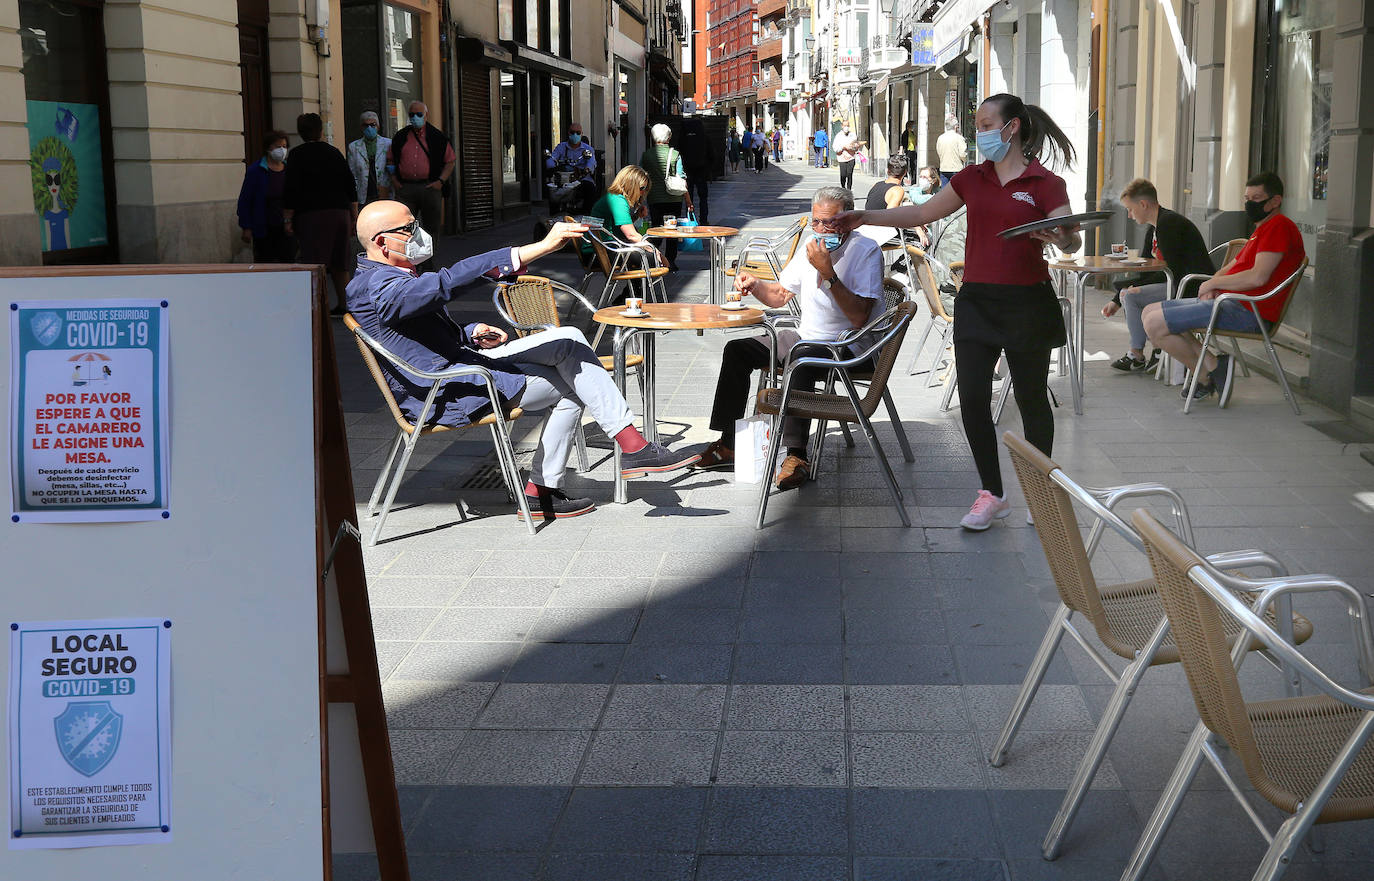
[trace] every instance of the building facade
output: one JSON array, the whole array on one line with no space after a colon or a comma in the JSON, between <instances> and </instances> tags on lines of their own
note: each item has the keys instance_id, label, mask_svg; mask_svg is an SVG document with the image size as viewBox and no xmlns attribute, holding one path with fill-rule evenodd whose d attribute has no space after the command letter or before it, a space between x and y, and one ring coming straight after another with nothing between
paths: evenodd
<instances>
[{"instance_id":1,"label":"building facade","mask_svg":"<svg viewBox=\"0 0 1374 881\"><path fill-rule=\"evenodd\" d=\"M709 70L708 101L717 113L731 117L733 125L753 127L757 101L757 80L759 76L757 41L759 25L755 0L707 0L707 63Z\"/></svg>"}]
</instances>

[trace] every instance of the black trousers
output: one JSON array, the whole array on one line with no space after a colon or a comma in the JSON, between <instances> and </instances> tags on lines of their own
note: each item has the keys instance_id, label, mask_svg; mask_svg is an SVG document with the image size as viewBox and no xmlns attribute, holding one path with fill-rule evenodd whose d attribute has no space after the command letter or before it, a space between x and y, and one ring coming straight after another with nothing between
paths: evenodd
<instances>
[{"instance_id":1,"label":"black trousers","mask_svg":"<svg viewBox=\"0 0 1374 881\"><path fill-rule=\"evenodd\" d=\"M755 168L756 172L761 172L764 170L766 161L766 152L763 148L753 150Z\"/></svg>"},{"instance_id":2,"label":"black trousers","mask_svg":"<svg viewBox=\"0 0 1374 881\"><path fill-rule=\"evenodd\" d=\"M674 203L649 203L649 208L652 225L656 227L663 225L664 217L669 214L681 217L683 205L681 200ZM666 238L665 257L670 266L675 265L679 246L679 240L675 238Z\"/></svg>"},{"instance_id":3,"label":"black trousers","mask_svg":"<svg viewBox=\"0 0 1374 881\"><path fill-rule=\"evenodd\" d=\"M839 162L840 180L840 186L852 190L854 169L856 160L851 160Z\"/></svg>"},{"instance_id":4,"label":"black trousers","mask_svg":"<svg viewBox=\"0 0 1374 881\"><path fill-rule=\"evenodd\" d=\"M688 194L694 204L696 216L699 224L705 226L710 225L709 216L709 180L706 172L699 175L687 175L688 189Z\"/></svg>"},{"instance_id":5,"label":"black trousers","mask_svg":"<svg viewBox=\"0 0 1374 881\"><path fill-rule=\"evenodd\" d=\"M993 373L1002 349L976 341L961 341L954 344L961 414L967 441L984 489L998 496L1004 495L998 456L998 440L991 413ZM1025 437L1034 446L1047 455L1051 455L1054 436L1054 420L1049 398L1047 382L1051 349L1029 351L1006 351L1016 402L1021 415Z\"/></svg>"},{"instance_id":6,"label":"black trousers","mask_svg":"<svg viewBox=\"0 0 1374 881\"><path fill-rule=\"evenodd\" d=\"M917 179L919 170L917 167L916 151L907 149L904 153L906 157L908 165L908 172L907 177L910 182L915 183Z\"/></svg>"},{"instance_id":7,"label":"black trousers","mask_svg":"<svg viewBox=\"0 0 1374 881\"><path fill-rule=\"evenodd\" d=\"M735 422L745 416L750 391L753 371L770 368L768 343L765 336L734 338L724 346L710 422L710 428L721 433L733 449ZM806 448L812 420L788 416L783 425L781 443L786 448ZM794 389L810 391L823 377L824 371L802 370L795 374ZM795 331L782 330L779 334L778 346L780 359L799 338Z\"/></svg>"},{"instance_id":8,"label":"black trousers","mask_svg":"<svg viewBox=\"0 0 1374 881\"><path fill-rule=\"evenodd\" d=\"M255 263L295 263L297 249L295 238L285 232L284 225L269 226L265 237L261 238L254 236L252 242L253 258Z\"/></svg>"}]
</instances>

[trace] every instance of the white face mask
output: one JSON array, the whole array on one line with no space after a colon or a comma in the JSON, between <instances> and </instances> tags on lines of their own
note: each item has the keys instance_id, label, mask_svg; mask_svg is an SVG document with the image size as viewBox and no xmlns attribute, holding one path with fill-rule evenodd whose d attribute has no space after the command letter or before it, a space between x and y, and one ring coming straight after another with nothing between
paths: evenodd
<instances>
[{"instance_id":1,"label":"white face mask","mask_svg":"<svg viewBox=\"0 0 1374 881\"><path fill-rule=\"evenodd\" d=\"M284 162L288 153L288 149L284 147L276 147L268 151L268 154L271 159L277 162Z\"/></svg>"},{"instance_id":2,"label":"white face mask","mask_svg":"<svg viewBox=\"0 0 1374 881\"><path fill-rule=\"evenodd\" d=\"M918 188L921 193L929 193L933 186L932 182L925 178L920 178L918 181Z\"/></svg>"},{"instance_id":3,"label":"white face mask","mask_svg":"<svg viewBox=\"0 0 1374 881\"><path fill-rule=\"evenodd\" d=\"M433 242L428 233L416 222L412 222L409 240L405 244L404 254L408 262L416 266L430 259L433 255Z\"/></svg>"}]
</instances>

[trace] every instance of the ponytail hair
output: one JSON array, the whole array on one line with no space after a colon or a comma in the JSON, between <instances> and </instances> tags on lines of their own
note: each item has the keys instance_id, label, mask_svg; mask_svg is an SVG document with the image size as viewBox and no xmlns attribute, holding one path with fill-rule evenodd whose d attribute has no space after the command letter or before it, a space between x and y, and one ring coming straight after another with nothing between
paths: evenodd
<instances>
[{"instance_id":1,"label":"ponytail hair","mask_svg":"<svg viewBox=\"0 0 1374 881\"><path fill-rule=\"evenodd\" d=\"M1018 97L1004 92L988 97L983 103L994 103L1004 123L1014 119L1019 119L1023 153L1027 160L1045 158L1050 160L1049 164L1071 167L1076 159L1076 152L1068 137L1042 108L1027 104Z\"/></svg>"}]
</instances>

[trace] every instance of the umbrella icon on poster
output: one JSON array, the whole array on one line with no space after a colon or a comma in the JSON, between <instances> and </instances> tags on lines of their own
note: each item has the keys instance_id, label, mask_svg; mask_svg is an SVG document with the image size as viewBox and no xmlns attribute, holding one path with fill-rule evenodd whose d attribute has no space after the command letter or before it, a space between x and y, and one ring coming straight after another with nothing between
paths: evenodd
<instances>
[{"instance_id":1,"label":"umbrella icon on poster","mask_svg":"<svg viewBox=\"0 0 1374 881\"><path fill-rule=\"evenodd\" d=\"M71 379L73 386L83 386L92 383L109 381L112 375L109 357L99 352L87 351L69 357L68 361L75 364Z\"/></svg>"}]
</instances>

